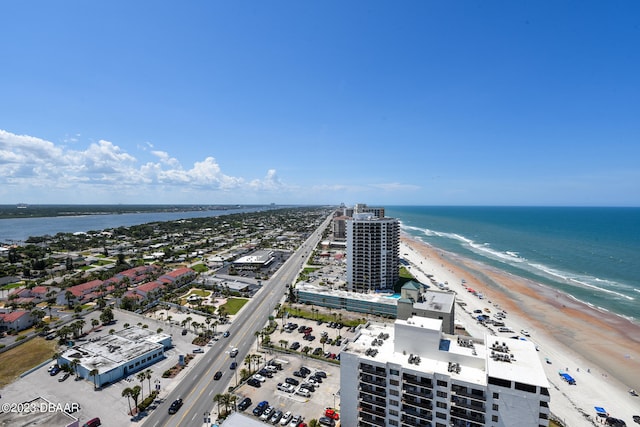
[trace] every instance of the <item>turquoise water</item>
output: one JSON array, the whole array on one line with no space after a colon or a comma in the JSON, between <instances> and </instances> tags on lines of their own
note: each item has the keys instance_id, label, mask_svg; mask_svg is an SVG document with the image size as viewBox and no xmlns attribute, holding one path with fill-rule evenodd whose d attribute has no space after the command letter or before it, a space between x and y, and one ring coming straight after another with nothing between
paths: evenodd
<instances>
[{"instance_id":1,"label":"turquoise water","mask_svg":"<svg viewBox=\"0 0 640 427\"><path fill-rule=\"evenodd\" d=\"M393 206L386 208L386 216L400 218L403 231L438 248L486 263L510 272L548 285L602 310L606 310L636 320L640 320L640 208L532 207L437 207Z\"/></svg>"}]
</instances>

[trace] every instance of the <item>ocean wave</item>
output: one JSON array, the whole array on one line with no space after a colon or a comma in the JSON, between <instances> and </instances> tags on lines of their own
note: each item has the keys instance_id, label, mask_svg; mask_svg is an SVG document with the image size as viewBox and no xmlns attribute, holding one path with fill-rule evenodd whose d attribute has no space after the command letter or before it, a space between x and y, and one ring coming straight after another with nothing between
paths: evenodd
<instances>
[{"instance_id":1,"label":"ocean wave","mask_svg":"<svg viewBox=\"0 0 640 427\"><path fill-rule=\"evenodd\" d=\"M583 289L587 289L608 294L618 298L630 301L635 301L634 297L613 289L627 288L624 284L609 280L585 275L580 275L573 273L556 269L543 264L532 262L521 256L517 250L502 251L496 250L491 247L490 243L478 243L468 237L455 233L450 233L412 226L404 226L403 228L422 234L425 237L439 237L449 239L458 242L480 256L504 263L524 270L530 273L544 276L550 278L555 281L577 287ZM638 288L632 288L633 291L640 292Z\"/></svg>"}]
</instances>

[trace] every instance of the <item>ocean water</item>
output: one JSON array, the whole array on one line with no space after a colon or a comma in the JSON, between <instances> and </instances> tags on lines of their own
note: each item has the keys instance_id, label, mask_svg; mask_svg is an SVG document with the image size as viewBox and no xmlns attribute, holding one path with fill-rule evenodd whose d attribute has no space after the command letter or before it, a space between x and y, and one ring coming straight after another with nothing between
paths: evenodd
<instances>
[{"instance_id":1,"label":"ocean water","mask_svg":"<svg viewBox=\"0 0 640 427\"><path fill-rule=\"evenodd\" d=\"M552 287L596 308L630 318L636 322L640 322L640 208L542 207L450 207L386 206L386 215L400 219L404 232L440 249L467 257Z\"/></svg>"}]
</instances>

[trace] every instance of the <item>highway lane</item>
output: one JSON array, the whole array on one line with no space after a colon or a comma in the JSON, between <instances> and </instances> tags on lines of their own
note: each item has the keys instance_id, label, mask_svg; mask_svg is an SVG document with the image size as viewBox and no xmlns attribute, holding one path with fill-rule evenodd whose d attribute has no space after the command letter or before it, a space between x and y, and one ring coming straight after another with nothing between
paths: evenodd
<instances>
[{"instance_id":1,"label":"highway lane","mask_svg":"<svg viewBox=\"0 0 640 427\"><path fill-rule=\"evenodd\" d=\"M255 333L264 327L277 304L284 298L288 285L294 282L306 261L322 237L322 231L330 224L331 216L329 216L318 229L313 232L298 249L267 282L263 282L263 287L245 306L235 318L229 329L230 336L219 340L202 355L195 356L204 358L192 366L187 366L185 376L165 398L163 403L143 420L145 427L171 427L203 425L205 412L209 412L214 407L213 398L217 393L227 393L227 384L235 385L245 358L256 338ZM184 406L174 415L168 415L168 406L177 398L184 399ZM234 371L229 369L232 359L228 356L232 347L238 347L237 363L239 367ZM224 373L221 380L215 381L212 376L219 370Z\"/></svg>"}]
</instances>

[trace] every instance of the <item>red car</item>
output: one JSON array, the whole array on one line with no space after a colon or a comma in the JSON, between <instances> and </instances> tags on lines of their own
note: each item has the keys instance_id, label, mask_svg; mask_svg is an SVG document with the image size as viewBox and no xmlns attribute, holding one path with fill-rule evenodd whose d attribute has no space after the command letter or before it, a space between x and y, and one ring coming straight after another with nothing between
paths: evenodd
<instances>
[{"instance_id":1,"label":"red car","mask_svg":"<svg viewBox=\"0 0 640 427\"><path fill-rule=\"evenodd\" d=\"M327 408L325 412L325 416L335 420L339 420L339 413L338 413L334 410L330 408Z\"/></svg>"}]
</instances>

